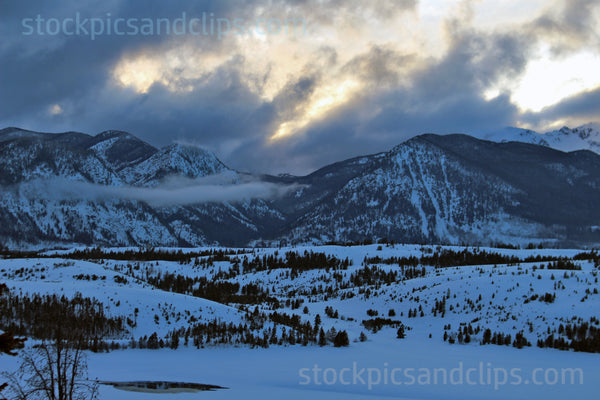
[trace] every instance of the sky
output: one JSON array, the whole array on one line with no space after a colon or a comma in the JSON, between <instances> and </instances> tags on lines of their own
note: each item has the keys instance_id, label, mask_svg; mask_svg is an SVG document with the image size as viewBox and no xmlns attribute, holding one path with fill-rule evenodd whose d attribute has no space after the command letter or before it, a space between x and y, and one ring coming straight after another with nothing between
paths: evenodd
<instances>
[{"instance_id":1,"label":"sky","mask_svg":"<svg viewBox=\"0 0 600 400\"><path fill-rule=\"evenodd\" d=\"M0 9L0 127L14 126L45 132L77 131L95 134L105 130L124 130L158 147L177 142L206 147L232 168L252 172L303 174L340 159L384 151L420 133L466 133L515 126L542 131L600 121L600 0L285 0L130 1L124 0L42 2L2 1Z\"/></svg>"}]
</instances>

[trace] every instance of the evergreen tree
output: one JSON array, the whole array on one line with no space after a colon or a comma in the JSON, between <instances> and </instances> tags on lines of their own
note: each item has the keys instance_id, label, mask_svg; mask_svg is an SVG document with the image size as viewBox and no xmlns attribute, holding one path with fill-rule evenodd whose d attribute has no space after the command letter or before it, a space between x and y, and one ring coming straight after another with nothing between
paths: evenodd
<instances>
[{"instance_id":1,"label":"evergreen tree","mask_svg":"<svg viewBox=\"0 0 600 400\"><path fill-rule=\"evenodd\" d=\"M24 341L27 339L20 338L16 338L11 334L7 332L0 334L0 354L5 354L13 356L17 356L16 350L22 349L24 346Z\"/></svg>"},{"instance_id":2,"label":"evergreen tree","mask_svg":"<svg viewBox=\"0 0 600 400\"><path fill-rule=\"evenodd\" d=\"M319 332L319 337L318 342L319 346L323 347L323 346L327 345L327 339L324 331L322 327Z\"/></svg>"},{"instance_id":3,"label":"evergreen tree","mask_svg":"<svg viewBox=\"0 0 600 400\"><path fill-rule=\"evenodd\" d=\"M148 338L147 343L147 348L150 349L159 349L160 346L157 333L155 332Z\"/></svg>"},{"instance_id":4,"label":"evergreen tree","mask_svg":"<svg viewBox=\"0 0 600 400\"><path fill-rule=\"evenodd\" d=\"M337 347L345 347L349 346L349 339L348 335L346 331L339 331L335 337L334 342L334 346Z\"/></svg>"},{"instance_id":5,"label":"evergreen tree","mask_svg":"<svg viewBox=\"0 0 600 400\"><path fill-rule=\"evenodd\" d=\"M170 348L175 350L176 349L179 347L179 336L176 334L174 334L171 339Z\"/></svg>"},{"instance_id":6,"label":"evergreen tree","mask_svg":"<svg viewBox=\"0 0 600 400\"><path fill-rule=\"evenodd\" d=\"M485 330L483 336L482 344L487 344L491 343L492 335L491 331L489 328Z\"/></svg>"},{"instance_id":7,"label":"evergreen tree","mask_svg":"<svg viewBox=\"0 0 600 400\"><path fill-rule=\"evenodd\" d=\"M400 326L397 331L397 338L401 339L405 338L405 329L404 325L400 325Z\"/></svg>"}]
</instances>

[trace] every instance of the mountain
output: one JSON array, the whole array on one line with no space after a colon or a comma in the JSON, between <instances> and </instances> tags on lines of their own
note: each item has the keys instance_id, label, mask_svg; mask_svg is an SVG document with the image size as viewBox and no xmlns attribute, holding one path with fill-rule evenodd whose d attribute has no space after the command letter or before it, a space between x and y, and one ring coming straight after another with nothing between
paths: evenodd
<instances>
[{"instance_id":1,"label":"mountain","mask_svg":"<svg viewBox=\"0 0 600 400\"><path fill-rule=\"evenodd\" d=\"M542 134L531 130L510 127L497 130L478 132L471 133L474 136L483 139L498 142L507 142L514 141L535 144L548 147L567 152L579 150L589 150L594 152L600 154L600 124L596 123L590 123L573 129L566 127L553 131Z\"/></svg>"},{"instance_id":2,"label":"mountain","mask_svg":"<svg viewBox=\"0 0 600 400\"><path fill-rule=\"evenodd\" d=\"M212 153L196 147L186 146L179 144L174 144L158 151L138 162L122 169L120 172L129 184L142 185L156 185L160 180L172 175L190 178L197 178L232 171L227 167Z\"/></svg>"},{"instance_id":3,"label":"mountain","mask_svg":"<svg viewBox=\"0 0 600 400\"><path fill-rule=\"evenodd\" d=\"M185 183L189 184L204 177L227 173L227 180L242 182L246 176L226 167L214 154L199 148L177 144L158 149L125 132L109 131L93 136L74 133L51 134L32 132L14 128L0 130L0 183L3 187L0 209L0 240L13 245L66 243L130 245L194 245L226 242L242 244L274 220L281 220L281 216L260 199L251 199L234 203L203 203L173 206L157 206L127 197L127 189L159 187L171 178L186 179ZM122 192L109 192L103 195L107 188L119 188Z\"/></svg>"},{"instance_id":4,"label":"mountain","mask_svg":"<svg viewBox=\"0 0 600 400\"><path fill-rule=\"evenodd\" d=\"M36 179L45 179L55 177L112 185L121 183L119 176L100 156L93 151L88 149L88 144L93 138L87 135L70 132L56 135L26 131L15 128L8 128L0 131L0 184L5 185L15 184Z\"/></svg>"},{"instance_id":5,"label":"mountain","mask_svg":"<svg viewBox=\"0 0 600 400\"><path fill-rule=\"evenodd\" d=\"M568 153L553 149L546 143L494 142L463 135L421 135L404 142L387 152L350 159L329 165L307 176L253 176L230 169L213 154L200 148L177 144L158 149L125 132L107 131L94 136L73 132L50 134L10 128L0 131L0 183L3 187L0 208L0 240L11 246L46 246L62 244L135 245L239 245L267 243L348 242L383 239L419 243L478 244L503 243L558 242L582 245L600 242L600 155L583 150ZM578 128L577 135L591 143L595 131Z\"/></svg>"},{"instance_id":6,"label":"mountain","mask_svg":"<svg viewBox=\"0 0 600 400\"><path fill-rule=\"evenodd\" d=\"M308 186L283 202L297 207L290 213L295 216L287 235L292 240L311 238L315 241L355 241L367 238L388 238L411 242L435 242L439 243L522 242L529 240L598 240L596 231L600 217L600 212L595 205L600 199L600 156L586 151L566 153L545 147L521 143L494 143L463 135L429 135L417 136L385 153L352 159L327 167L297 181Z\"/></svg>"}]
</instances>

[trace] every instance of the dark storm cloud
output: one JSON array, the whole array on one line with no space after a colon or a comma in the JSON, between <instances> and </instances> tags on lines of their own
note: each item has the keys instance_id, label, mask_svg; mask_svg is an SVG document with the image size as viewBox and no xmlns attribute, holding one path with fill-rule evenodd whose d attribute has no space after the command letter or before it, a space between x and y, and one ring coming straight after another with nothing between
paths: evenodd
<instances>
[{"instance_id":1,"label":"dark storm cloud","mask_svg":"<svg viewBox=\"0 0 600 400\"><path fill-rule=\"evenodd\" d=\"M66 36L22 36L21 18L37 16L64 18L79 12L84 16L135 18L156 17L175 19L185 12L190 16L210 12L222 17L241 18L300 16L308 21L309 29L326 26L341 30L355 27L367 33L377 31L371 18L389 19L398 14L415 9L417 0L389 0L373 2L337 0L274 0L261 9L256 1L205 1L193 3L155 0L144 2L104 1L89 2L83 7L79 2L41 3L11 2L4 4L0 19L0 126L15 125L43 131L76 130L95 133L108 129L126 130L156 145L165 145L177 140L200 144L214 151L230 166L243 170L274 172L305 172L341 158L385 150L416 134L427 132L450 133L501 127L523 120L534 122L573 115L593 115L599 97L594 91L565 101L538 114L522 115L504 92L490 101L483 97L484 89L502 79L515 79L524 71L531 48L543 38L556 38L557 49L573 49L598 39L591 11L597 1L564 1L560 12L546 14L525 25L506 31L482 31L471 27L469 1L460 15L447 19L448 50L435 59L423 54L398 52L391 37L388 44L375 44L343 65L338 48L325 42L314 52L295 61L303 66L300 73L290 77L273 97L261 96L280 66L275 63L266 63L264 69L250 73L250 60L233 40L201 37L143 36L100 36L93 41L86 37ZM191 45L199 55L227 55L222 63L205 76L186 77L184 73L170 84L193 89L175 91L162 81L157 81L143 93L119 86L112 75L114 66L125 57L166 52L182 43ZM292 119L308 107L312 96L332 76L348 76L360 82L362 90L311 123L298 134L274 143L267 141L280 123ZM48 112L58 103L63 113ZM264 56L258 52L253 57Z\"/></svg>"},{"instance_id":2,"label":"dark storm cloud","mask_svg":"<svg viewBox=\"0 0 600 400\"><path fill-rule=\"evenodd\" d=\"M257 110L263 103L241 83L238 68L230 64L226 64L214 71L208 79L201 82L200 90L179 93L174 93L161 85L154 85L143 95L131 94L132 98L110 100L110 92L97 99L89 99L90 104L95 102L100 109L91 119L95 125L100 126L118 114L117 124L125 130L131 132L159 145L164 145L176 140L186 140L198 142L213 149L219 150L219 143L242 135L246 137L261 133L260 127L272 118L269 111L265 111L264 115L257 115ZM234 59L231 64L237 64Z\"/></svg>"},{"instance_id":3,"label":"dark storm cloud","mask_svg":"<svg viewBox=\"0 0 600 400\"><path fill-rule=\"evenodd\" d=\"M303 76L296 80L288 82L280 92L275 97L272 102L273 106L277 109L277 113L278 119L286 119L293 118L296 112L297 106L307 102L317 86L320 80L319 72L314 72Z\"/></svg>"},{"instance_id":4,"label":"dark storm cloud","mask_svg":"<svg viewBox=\"0 0 600 400\"><path fill-rule=\"evenodd\" d=\"M526 122L535 125L551 124L552 122L557 120L574 119L583 122L598 121L600 118L600 88L584 92L574 96L567 98L552 106L548 107L537 113L527 113L521 117Z\"/></svg>"},{"instance_id":5,"label":"dark storm cloud","mask_svg":"<svg viewBox=\"0 0 600 400\"><path fill-rule=\"evenodd\" d=\"M413 54L403 54L399 53L392 48L374 45L369 51L354 58L345 65L341 70L342 72L355 75L367 84L376 86L387 85L397 85L404 71L411 66L417 61L417 57Z\"/></svg>"},{"instance_id":6,"label":"dark storm cloud","mask_svg":"<svg viewBox=\"0 0 600 400\"><path fill-rule=\"evenodd\" d=\"M558 54L578 49L584 45L590 44L600 49L600 32L597 27L599 22L596 17L596 13L600 7L600 3L596 0L566 0L558 3L558 7L555 7L543 15L538 18L531 24L530 28L533 33L542 37L550 37L553 41L552 50Z\"/></svg>"},{"instance_id":7,"label":"dark storm cloud","mask_svg":"<svg viewBox=\"0 0 600 400\"><path fill-rule=\"evenodd\" d=\"M47 124L51 125L53 121L43 118L48 106L65 100L69 103L79 103L83 99L99 92L110 78L110 69L124 53L159 47L172 39L166 35L146 36L142 35L120 36L100 35L93 41L85 36L49 35L23 35L24 27L20 24L23 18L35 18L39 15L46 20L52 18L72 18L79 12L82 18L107 18L107 13L124 18L144 18L148 17L175 18L180 17L182 12L194 13L213 12L225 15L231 11L226 7L231 1L207 1L191 6L179 1L156 1L147 1L142 5L136 2L94 2L83 5L79 2L64 2L58 3L40 2L33 5L28 2L10 2L4 4L1 16L3 40L0 57L0 88L0 121L7 122L31 119L30 124L40 129ZM73 128L88 129L94 126L85 121L72 118ZM197 45L207 47L220 45L211 40L198 41ZM32 114L37 118L29 118Z\"/></svg>"},{"instance_id":8,"label":"dark storm cloud","mask_svg":"<svg viewBox=\"0 0 600 400\"><path fill-rule=\"evenodd\" d=\"M443 133L467 132L511 125L519 115L517 107L511 103L508 95L501 95L491 100L485 99L482 93L485 88L499 78L517 76L526 66L526 53L530 44L516 35L502 34L489 34L473 31L461 31L460 37L455 38L449 51L441 60L431 61L415 69L409 68L416 56L404 54L374 46L366 53L350 61L342 70L351 70L362 76L372 90L339 108L325 119L312 125L303 135L289 139L285 144L272 145L279 162L296 167L303 166L303 173L334 160L386 150L415 135L428 132ZM396 86L391 84L399 81L403 74L410 78L409 84ZM261 163L257 158L253 163Z\"/></svg>"}]
</instances>

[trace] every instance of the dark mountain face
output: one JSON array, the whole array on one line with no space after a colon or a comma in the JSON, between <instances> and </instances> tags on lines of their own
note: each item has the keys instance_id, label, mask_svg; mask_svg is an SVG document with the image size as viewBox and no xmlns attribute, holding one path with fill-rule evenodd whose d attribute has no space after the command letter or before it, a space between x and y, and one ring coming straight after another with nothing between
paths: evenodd
<instances>
[{"instance_id":1,"label":"dark mountain face","mask_svg":"<svg viewBox=\"0 0 600 400\"><path fill-rule=\"evenodd\" d=\"M5 185L16 184L36 179L45 179L55 177L63 177L67 179L77 179L95 183L114 184L118 182L118 178L112 170L106 167L96 154L84 148L71 146L69 140L66 144L58 138L54 140L45 136L34 136L28 135L24 137L8 140L0 141L0 184Z\"/></svg>"},{"instance_id":2,"label":"dark mountain face","mask_svg":"<svg viewBox=\"0 0 600 400\"><path fill-rule=\"evenodd\" d=\"M125 132L119 131L105 131L93 137L87 142L83 143L86 149L91 149L115 169L120 170L128 166L136 164L147 159L159 151L149 144Z\"/></svg>"},{"instance_id":3,"label":"dark mountain face","mask_svg":"<svg viewBox=\"0 0 600 400\"><path fill-rule=\"evenodd\" d=\"M568 153L521 143L495 143L483 141L464 135L422 135L400 145L389 152L345 161L327 167L297 181L309 185L306 189L283 200L286 206L295 205L289 214L295 218L282 232L293 239L310 238L316 241L351 241L379 238L407 241L453 243L525 242L529 240L600 240L596 228L600 219L600 209L594 206L600 199L600 157L588 151Z\"/></svg>"},{"instance_id":4,"label":"dark mountain face","mask_svg":"<svg viewBox=\"0 0 600 400\"><path fill-rule=\"evenodd\" d=\"M588 151L565 153L545 147L517 142L493 143L462 135L423 135L412 139L387 152L338 162L303 177L248 176L229 169L210 152L180 144L157 149L125 132L109 131L94 136L73 132L53 135L8 128L0 131L0 181L4 188L0 208L0 239L12 245L73 243L123 245L243 245L259 241L316 242L388 239L401 242L456 243L488 244L492 242L525 243L540 241L600 243L600 156ZM227 175L230 187L258 181L291 187L284 195L272 198L221 202L160 205L119 195L64 198L45 197L37 182L59 178L65 181L96 184L93 188L142 188L163 190L163 180L172 178L193 179Z\"/></svg>"},{"instance_id":5,"label":"dark mountain face","mask_svg":"<svg viewBox=\"0 0 600 400\"><path fill-rule=\"evenodd\" d=\"M516 197L520 204L511 210L517 214L541 223L580 226L598 220L600 208L593 205L600 204L600 156L589 151L581 151L566 153L551 149L524 143L495 143L481 142L467 136L457 135L446 136L425 135L423 139L447 151L459 155L472 166L504 180L520 191Z\"/></svg>"}]
</instances>

